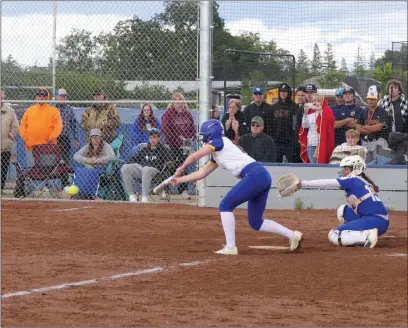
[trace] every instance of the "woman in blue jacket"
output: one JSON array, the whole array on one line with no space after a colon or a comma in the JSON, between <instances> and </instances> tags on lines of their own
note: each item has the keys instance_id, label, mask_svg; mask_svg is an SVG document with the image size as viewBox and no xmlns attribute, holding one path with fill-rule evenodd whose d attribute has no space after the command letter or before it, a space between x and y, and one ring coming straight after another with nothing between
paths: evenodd
<instances>
[{"instance_id":1,"label":"woman in blue jacket","mask_svg":"<svg viewBox=\"0 0 408 328\"><path fill-rule=\"evenodd\" d=\"M154 128L160 129L160 122L154 115L153 110L150 104L144 104L139 115L135 121L133 125L132 132L132 137L135 145L142 143L149 143L149 132L148 134L149 129Z\"/></svg>"}]
</instances>

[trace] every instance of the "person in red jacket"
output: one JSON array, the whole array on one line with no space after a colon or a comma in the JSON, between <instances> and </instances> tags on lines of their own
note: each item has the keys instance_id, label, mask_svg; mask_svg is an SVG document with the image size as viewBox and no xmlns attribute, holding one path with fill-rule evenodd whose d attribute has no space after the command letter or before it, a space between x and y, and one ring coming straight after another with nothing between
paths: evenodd
<instances>
[{"instance_id":1,"label":"person in red jacket","mask_svg":"<svg viewBox=\"0 0 408 328\"><path fill-rule=\"evenodd\" d=\"M196 136L196 127L191 113L188 109L184 96L179 91L172 95L172 101L162 117L162 132L164 136L164 141L170 148L173 159L178 167L180 166L188 156L183 149L188 141ZM187 189L188 189L187 184L183 184L179 186L179 191L183 199L190 199Z\"/></svg>"},{"instance_id":2,"label":"person in red jacket","mask_svg":"<svg viewBox=\"0 0 408 328\"><path fill-rule=\"evenodd\" d=\"M328 101L322 95L316 94L313 103L315 108L318 113L316 120L318 140L318 144L316 148L315 155L317 164L325 164L329 163L330 157L335 147L335 140L334 125L335 119L332 111L328 105ZM301 127L299 133L299 140L301 147L301 157L304 163L310 163L306 150L307 146L307 141L308 129ZM310 109L306 114L311 114L314 109Z\"/></svg>"}]
</instances>

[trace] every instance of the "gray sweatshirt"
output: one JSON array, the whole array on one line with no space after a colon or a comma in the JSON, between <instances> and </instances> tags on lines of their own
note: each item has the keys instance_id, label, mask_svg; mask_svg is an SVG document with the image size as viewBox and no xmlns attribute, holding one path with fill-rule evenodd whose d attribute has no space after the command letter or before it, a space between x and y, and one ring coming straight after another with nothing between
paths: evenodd
<instances>
[{"instance_id":1,"label":"gray sweatshirt","mask_svg":"<svg viewBox=\"0 0 408 328\"><path fill-rule=\"evenodd\" d=\"M96 164L93 166L103 166L107 164L112 161L116 160L116 156L112 148L108 143L104 142L103 153L102 151L101 157L100 157L96 159ZM81 164L86 164L86 160L88 159L87 154L89 147L90 146L86 145L85 146L75 153L73 159L77 162Z\"/></svg>"}]
</instances>

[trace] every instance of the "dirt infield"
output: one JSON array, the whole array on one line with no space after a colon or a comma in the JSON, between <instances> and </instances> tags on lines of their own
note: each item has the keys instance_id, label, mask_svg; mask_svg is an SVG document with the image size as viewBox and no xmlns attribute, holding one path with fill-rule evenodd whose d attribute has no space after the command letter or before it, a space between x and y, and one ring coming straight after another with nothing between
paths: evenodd
<instances>
[{"instance_id":1,"label":"dirt infield","mask_svg":"<svg viewBox=\"0 0 408 328\"><path fill-rule=\"evenodd\" d=\"M118 204L94 203L14 202L2 201L2 326L296 326L407 326L407 213L392 212L390 228L374 249L336 247L328 244L327 232L338 224L334 211L305 210L301 211L268 211L265 215L291 228L303 231L306 238L299 253L289 253L285 250L261 250L248 247L263 245L287 246L287 241L282 237L253 231L247 224L245 211L237 211L237 239L240 255L236 257L226 257L212 253L223 245L224 238L217 210L181 205ZM53 289L34 289L57 286ZM78 283L72 287L65 283Z\"/></svg>"}]
</instances>

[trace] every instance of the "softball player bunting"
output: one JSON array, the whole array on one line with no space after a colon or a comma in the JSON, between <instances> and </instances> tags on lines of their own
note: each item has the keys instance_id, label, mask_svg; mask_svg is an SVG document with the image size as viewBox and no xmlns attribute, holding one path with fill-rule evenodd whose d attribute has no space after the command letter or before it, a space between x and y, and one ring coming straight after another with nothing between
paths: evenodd
<instances>
[{"instance_id":1,"label":"softball player bunting","mask_svg":"<svg viewBox=\"0 0 408 328\"><path fill-rule=\"evenodd\" d=\"M220 167L230 172L240 180L226 195L222 200L219 206L222 224L224 230L226 241L225 247L215 253L226 255L238 255L235 238L235 219L233 211L236 207L248 200L248 220L249 224L253 229L266 232L279 234L288 238L290 251L293 251L300 247L303 236L299 231L293 231L285 227L274 221L267 219L263 219L263 215L272 181L270 174L261 164L243 152L227 138L223 136L224 132L222 124L217 120L212 119L203 123L200 130L200 134L205 144L203 148L189 156L186 160L183 165L178 168L172 183L175 186L185 182L190 182L203 179L218 167ZM198 171L185 176L180 177L187 167L206 155L210 155L210 160L203 168Z\"/></svg>"},{"instance_id":2,"label":"softball player bunting","mask_svg":"<svg viewBox=\"0 0 408 328\"><path fill-rule=\"evenodd\" d=\"M332 244L342 246L352 246L363 245L367 248L373 248L376 244L378 240L378 235L382 235L387 231L389 224L389 220L387 210L378 195L379 189L365 174L366 165L363 159L357 155L344 158L340 164L342 177L336 179L300 180L300 187L316 187L314 188L335 187L345 190L347 200L349 204L340 206L337 211L337 216L342 225L330 231L328 237Z\"/></svg>"}]
</instances>

